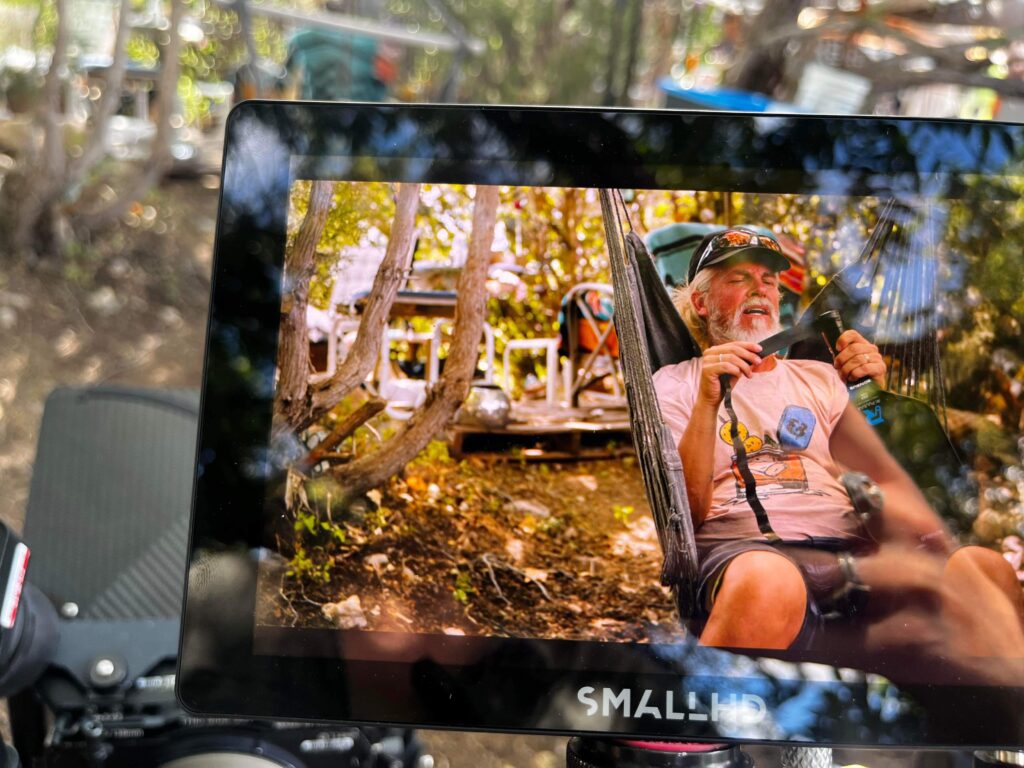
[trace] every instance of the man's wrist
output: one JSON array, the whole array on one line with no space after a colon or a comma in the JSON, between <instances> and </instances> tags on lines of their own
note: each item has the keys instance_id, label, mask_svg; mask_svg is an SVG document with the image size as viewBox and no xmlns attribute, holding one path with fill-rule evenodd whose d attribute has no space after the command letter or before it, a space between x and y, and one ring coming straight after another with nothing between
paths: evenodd
<instances>
[{"instance_id":1,"label":"man's wrist","mask_svg":"<svg viewBox=\"0 0 1024 768\"><path fill-rule=\"evenodd\" d=\"M721 397L716 398L708 397L698 394L694 406L694 412L701 411L713 417L717 415L721 402Z\"/></svg>"}]
</instances>

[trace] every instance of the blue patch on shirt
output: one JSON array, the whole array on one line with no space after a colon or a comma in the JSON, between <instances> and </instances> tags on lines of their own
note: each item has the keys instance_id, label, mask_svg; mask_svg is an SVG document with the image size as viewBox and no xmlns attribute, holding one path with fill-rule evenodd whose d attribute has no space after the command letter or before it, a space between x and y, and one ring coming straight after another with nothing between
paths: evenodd
<instances>
[{"instance_id":1,"label":"blue patch on shirt","mask_svg":"<svg viewBox=\"0 0 1024 768\"><path fill-rule=\"evenodd\" d=\"M802 450L807 448L816 425L816 419L811 411L802 407L790 405L783 412L778 427L778 433L780 446L786 449Z\"/></svg>"}]
</instances>

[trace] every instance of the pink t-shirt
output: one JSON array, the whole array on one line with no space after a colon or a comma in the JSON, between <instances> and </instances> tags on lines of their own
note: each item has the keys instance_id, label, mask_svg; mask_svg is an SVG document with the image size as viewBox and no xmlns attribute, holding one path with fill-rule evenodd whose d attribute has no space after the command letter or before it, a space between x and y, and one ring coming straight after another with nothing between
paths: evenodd
<instances>
[{"instance_id":1,"label":"pink t-shirt","mask_svg":"<svg viewBox=\"0 0 1024 768\"><path fill-rule=\"evenodd\" d=\"M830 455L829 439L849 401L847 391L833 368L824 362L804 360L780 360L772 370L739 380L731 393L750 469L757 482L757 493L778 536L791 542L809 537L860 538L859 527L848 495L839 479L841 471ZM762 539L754 514L745 497L745 486L736 466L728 415L723 404L718 413L719 430L715 440L712 504L709 514L696 532L698 546L703 552L723 542L749 538ZM688 423L699 386L701 359L696 358L658 370L653 379L662 414L678 445Z\"/></svg>"}]
</instances>

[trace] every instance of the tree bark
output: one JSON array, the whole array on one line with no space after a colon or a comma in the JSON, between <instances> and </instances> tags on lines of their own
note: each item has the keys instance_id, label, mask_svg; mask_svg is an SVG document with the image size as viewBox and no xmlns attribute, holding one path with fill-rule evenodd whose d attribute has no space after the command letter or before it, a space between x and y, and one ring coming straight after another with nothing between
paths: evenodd
<instances>
[{"instance_id":1,"label":"tree bark","mask_svg":"<svg viewBox=\"0 0 1024 768\"><path fill-rule=\"evenodd\" d=\"M174 163L171 148L174 137L173 117L177 112L177 90L180 67L181 39L179 28L185 9L184 0L171 0L171 15L169 21L169 41L160 53L161 69L157 84L158 94L158 122L151 153L145 168L133 184L111 204L94 212L83 214L76 222L90 231L100 230L112 225L128 211L132 204L145 196L148 191L164 177Z\"/></svg>"},{"instance_id":2,"label":"tree bark","mask_svg":"<svg viewBox=\"0 0 1024 768\"><path fill-rule=\"evenodd\" d=\"M386 401L379 398L372 398L361 405L358 409L339 421L325 438L301 461L296 464L294 468L304 474L326 457L344 440L363 424L386 408Z\"/></svg>"},{"instance_id":3,"label":"tree bark","mask_svg":"<svg viewBox=\"0 0 1024 768\"><path fill-rule=\"evenodd\" d=\"M731 87L771 95L784 76L786 59L785 55L786 41L775 39L774 34L779 28L794 25L804 5L804 0L768 0L760 13L747 21L744 27L744 43L740 56L726 74L725 83Z\"/></svg>"},{"instance_id":4,"label":"tree bark","mask_svg":"<svg viewBox=\"0 0 1024 768\"><path fill-rule=\"evenodd\" d=\"M322 235L331 207L334 184L329 181L320 180L312 183L307 211L292 246L285 254L285 283L279 342L279 375L274 408L274 435L289 430L291 424L301 421L311 408L309 342L306 316L310 283L315 270L316 249Z\"/></svg>"},{"instance_id":5,"label":"tree bark","mask_svg":"<svg viewBox=\"0 0 1024 768\"><path fill-rule=\"evenodd\" d=\"M378 450L341 467L334 473L348 499L380 485L399 471L427 445L447 424L468 393L479 356L479 346L486 310L486 280L498 203L498 188L493 186L477 186L473 215L473 221L467 260L458 280L454 336L450 353L442 375L436 386L429 392L426 403L412 416L405 429Z\"/></svg>"},{"instance_id":6,"label":"tree bark","mask_svg":"<svg viewBox=\"0 0 1024 768\"><path fill-rule=\"evenodd\" d=\"M121 0L114 46L114 56L105 78L103 93L92 122L92 131L81 156L70 165L65 186L70 189L76 189L88 174L104 156L106 135L109 123L121 101L122 89L127 63L127 43L129 28L128 18L131 0Z\"/></svg>"},{"instance_id":7,"label":"tree bark","mask_svg":"<svg viewBox=\"0 0 1024 768\"><path fill-rule=\"evenodd\" d=\"M6 239L9 253L15 257L25 255L44 256L53 248L57 239L55 231L48 231L53 220L53 209L63 189L65 166L63 135L59 120L61 80L67 62L68 30L66 0L55 0L57 23L54 46L49 69L44 82L42 98L35 117L43 132L42 146L38 147L30 139L21 168L11 173L0 188L0 226Z\"/></svg>"},{"instance_id":8,"label":"tree bark","mask_svg":"<svg viewBox=\"0 0 1024 768\"><path fill-rule=\"evenodd\" d=\"M621 106L628 105L631 99L630 93L635 79L639 56L639 50L643 28L644 8L645 4L641 2L634 2L631 7L632 17L630 25L629 42L623 80L620 91L616 100L616 104Z\"/></svg>"},{"instance_id":9,"label":"tree bark","mask_svg":"<svg viewBox=\"0 0 1024 768\"><path fill-rule=\"evenodd\" d=\"M385 255L374 281L372 290L365 306L355 341L345 360L334 377L313 393L309 411L304 416L293 421L292 428L299 430L304 429L322 416L364 381L378 360L381 341L395 297L406 278L413 251L415 235L415 217L419 202L419 184L401 184L399 188L395 216Z\"/></svg>"}]
</instances>

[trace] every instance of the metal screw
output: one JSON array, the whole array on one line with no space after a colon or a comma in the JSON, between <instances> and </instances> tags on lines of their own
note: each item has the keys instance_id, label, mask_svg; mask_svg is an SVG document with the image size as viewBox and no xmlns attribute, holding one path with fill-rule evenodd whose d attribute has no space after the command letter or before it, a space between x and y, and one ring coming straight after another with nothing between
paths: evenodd
<instances>
[{"instance_id":1,"label":"metal screw","mask_svg":"<svg viewBox=\"0 0 1024 768\"><path fill-rule=\"evenodd\" d=\"M75 603L70 601L63 604L60 609L61 616L67 619L72 619L77 617L79 613L79 606Z\"/></svg>"},{"instance_id":2,"label":"metal screw","mask_svg":"<svg viewBox=\"0 0 1024 768\"><path fill-rule=\"evenodd\" d=\"M97 676L104 678L110 677L115 671L115 665L113 661L109 659L104 658L97 661L94 665L94 671Z\"/></svg>"}]
</instances>

